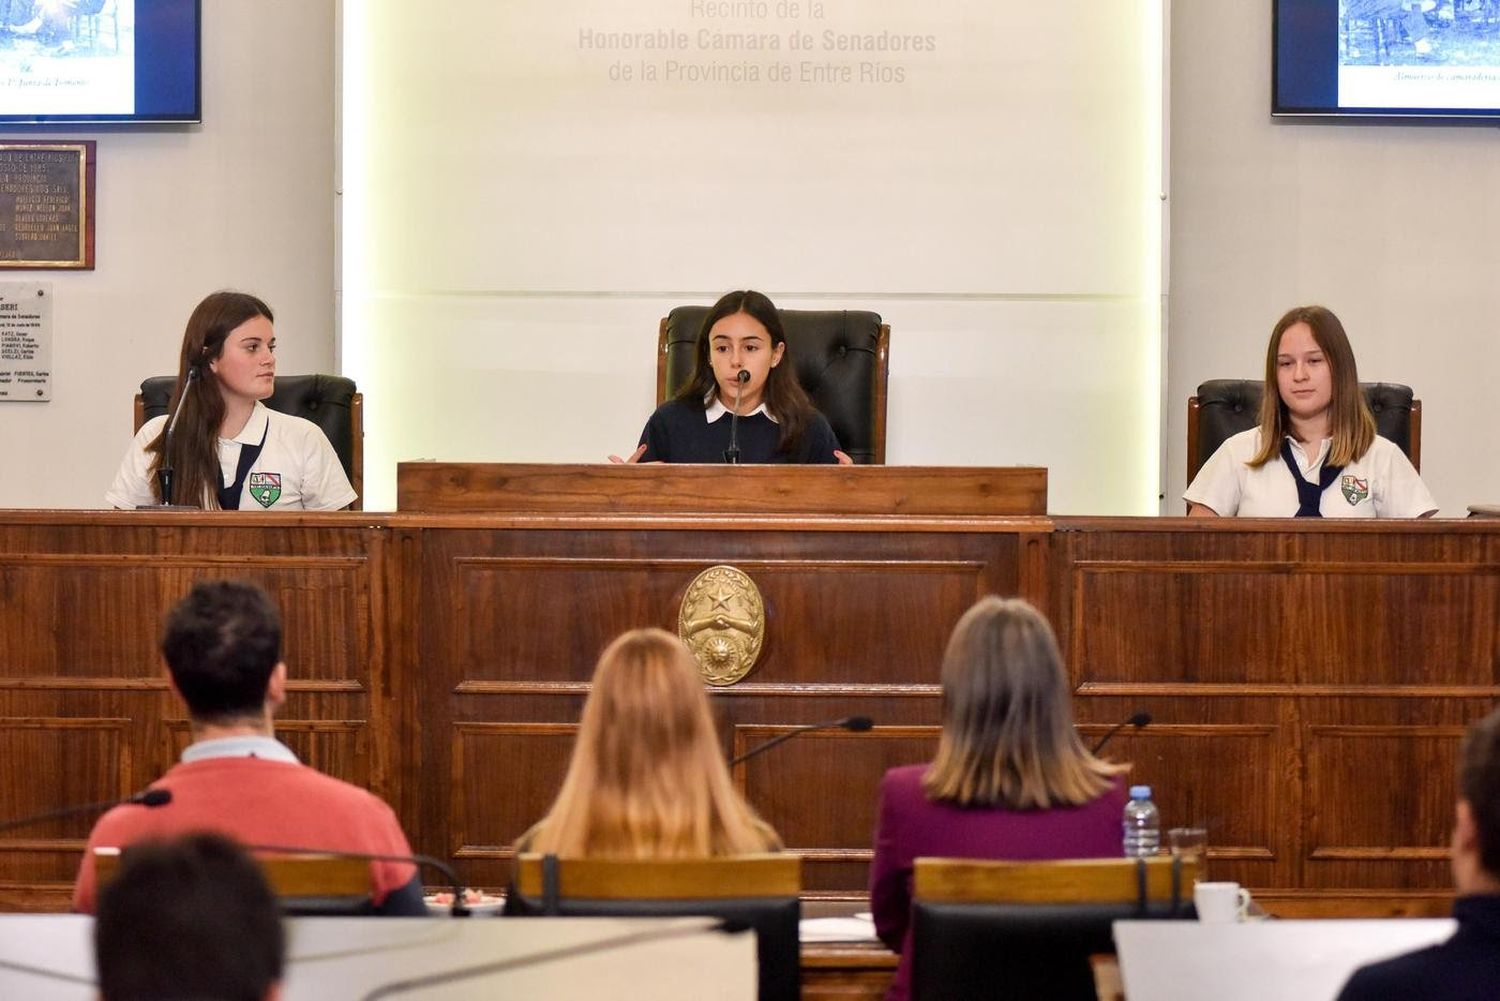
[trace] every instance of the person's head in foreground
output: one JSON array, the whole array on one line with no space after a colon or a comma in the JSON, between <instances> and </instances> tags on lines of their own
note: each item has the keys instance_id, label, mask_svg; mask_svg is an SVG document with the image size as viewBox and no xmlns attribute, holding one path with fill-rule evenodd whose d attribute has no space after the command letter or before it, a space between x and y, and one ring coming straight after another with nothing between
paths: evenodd
<instances>
[{"instance_id":1,"label":"person's head in foreground","mask_svg":"<svg viewBox=\"0 0 1500 1001\"><path fill-rule=\"evenodd\" d=\"M1451 842L1451 866L1457 897L1452 910L1459 926L1454 936L1442 943L1359 968L1344 986L1338 1001L1383 1001L1388 998L1418 998L1436 1001L1479 1001L1500 995L1500 880L1500 713L1498 709L1469 727L1461 745L1457 781L1458 791Z\"/></svg>"},{"instance_id":2,"label":"person's head in foreground","mask_svg":"<svg viewBox=\"0 0 1500 1001\"><path fill-rule=\"evenodd\" d=\"M1001 806L1013 809L1050 808L1088 803L1109 789L1124 767L1097 759L1085 749L1075 730L1068 683L1052 629L1044 617L1026 601L989 596L964 613L948 642L942 665L942 730L936 758L922 779L928 798L964 806Z\"/></svg>"},{"instance_id":3,"label":"person's head in foreground","mask_svg":"<svg viewBox=\"0 0 1500 1001\"><path fill-rule=\"evenodd\" d=\"M1469 727L1462 744L1458 780L1459 795L1455 808L1455 820L1451 843L1454 884L1459 895L1484 894L1500 894L1500 709Z\"/></svg>"},{"instance_id":4,"label":"person's head in foreground","mask_svg":"<svg viewBox=\"0 0 1500 1001\"><path fill-rule=\"evenodd\" d=\"M223 836L202 833L171 840L137 842L124 851L116 878L101 891L94 932L97 973L102 1001L265 1001L278 998L284 966L285 938L277 902L258 865L240 848Z\"/></svg>"},{"instance_id":5,"label":"person's head in foreground","mask_svg":"<svg viewBox=\"0 0 1500 1001\"><path fill-rule=\"evenodd\" d=\"M169 669L173 688L186 703L195 728L244 726L269 729L271 712L285 699L286 668L281 659L282 633L280 618L274 603L257 585L237 581L201 581L167 613L160 648Z\"/></svg>"},{"instance_id":6,"label":"person's head in foreground","mask_svg":"<svg viewBox=\"0 0 1500 1001\"><path fill-rule=\"evenodd\" d=\"M678 638L658 628L630 630L613 641L600 657L585 706L568 772L550 813L534 828L526 850L575 857L653 858L698 857L753 853L779 848L778 838L734 790L714 726L702 681L691 653Z\"/></svg>"}]
</instances>

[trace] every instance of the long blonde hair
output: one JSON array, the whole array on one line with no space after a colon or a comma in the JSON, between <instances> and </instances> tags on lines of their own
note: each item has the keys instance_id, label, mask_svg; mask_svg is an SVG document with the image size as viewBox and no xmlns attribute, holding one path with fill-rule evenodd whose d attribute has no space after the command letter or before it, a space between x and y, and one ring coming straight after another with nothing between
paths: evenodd
<instances>
[{"instance_id":1,"label":"long blonde hair","mask_svg":"<svg viewBox=\"0 0 1500 1001\"><path fill-rule=\"evenodd\" d=\"M1106 792L1126 766L1103 762L1085 749L1074 727L1068 685L1052 629L1043 616L1025 600L988 597L982 599L962 616L947 645L942 666L943 724L937 756L922 780L928 798L964 806L1006 806L1015 810L1081 805Z\"/></svg>"},{"instance_id":2,"label":"long blonde hair","mask_svg":"<svg viewBox=\"0 0 1500 1001\"><path fill-rule=\"evenodd\" d=\"M584 708L569 769L551 811L523 838L525 850L571 857L670 858L745 854L780 849L779 839L734 789L715 730L703 686L690 652L680 640L659 628L631 630L614 640L601 655Z\"/></svg>"},{"instance_id":3,"label":"long blonde hair","mask_svg":"<svg viewBox=\"0 0 1500 1001\"><path fill-rule=\"evenodd\" d=\"M1377 436L1376 422L1360 388L1354 355L1342 323L1330 309L1315 305L1292 308L1274 326L1267 350L1263 394L1259 421L1260 449L1246 464L1256 469L1279 456L1283 440L1291 430L1286 404L1281 398L1278 377L1278 359L1283 333L1299 322L1308 326L1329 367L1331 380L1330 425L1331 445L1327 465L1342 467L1363 457Z\"/></svg>"}]
</instances>

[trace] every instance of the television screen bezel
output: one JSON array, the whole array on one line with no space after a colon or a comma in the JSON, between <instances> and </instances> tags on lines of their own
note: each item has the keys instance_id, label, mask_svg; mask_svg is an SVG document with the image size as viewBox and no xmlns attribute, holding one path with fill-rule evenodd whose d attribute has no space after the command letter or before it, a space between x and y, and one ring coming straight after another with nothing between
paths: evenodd
<instances>
[{"instance_id":1,"label":"television screen bezel","mask_svg":"<svg viewBox=\"0 0 1500 1001\"><path fill-rule=\"evenodd\" d=\"M202 125L203 107L203 0L190 0L192 6L194 71L192 110L181 115L163 115L158 113L121 115L92 114L62 115L0 115L0 129L9 130L37 128L44 129L61 127L100 126L126 129L137 126L163 126Z\"/></svg>"},{"instance_id":2,"label":"television screen bezel","mask_svg":"<svg viewBox=\"0 0 1500 1001\"><path fill-rule=\"evenodd\" d=\"M1382 122L1412 124L1473 124L1493 127L1500 122L1500 108L1470 109L1432 108L1308 108L1285 106L1281 103L1281 49L1282 35L1281 8L1285 2L1307 2L1307 0L1270 0L1272 19L1271 44L1271 117L1330 122Z\"/></svg>"}]
</instances>

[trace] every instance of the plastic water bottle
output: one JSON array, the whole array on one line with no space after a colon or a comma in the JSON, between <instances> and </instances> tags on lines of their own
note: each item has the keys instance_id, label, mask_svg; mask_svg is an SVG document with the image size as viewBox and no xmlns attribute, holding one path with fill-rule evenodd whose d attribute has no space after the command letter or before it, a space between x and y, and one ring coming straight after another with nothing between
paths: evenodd
<instances>
[{"instance_id":1,"label":"plastic water bottle","mask_svg":"<svg viewBox=\"0 0 1500 1001\"><path fill-rule=\"evenodd\" d=\"M1123 814L1123 853L1125 857L1131 858L1156 856L1160 843L1159 812L1152 800L1151 786L1137 785L1129 789L1130 799L1125 806Z\"/></svg>"}]
</instances>

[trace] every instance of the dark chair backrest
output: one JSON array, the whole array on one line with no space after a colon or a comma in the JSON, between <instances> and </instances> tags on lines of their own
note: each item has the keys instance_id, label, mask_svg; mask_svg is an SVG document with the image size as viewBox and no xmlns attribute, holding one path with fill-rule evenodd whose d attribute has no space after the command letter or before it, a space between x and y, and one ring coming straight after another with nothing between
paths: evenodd
<instances>
[{"instance_id":1,"label":"dark chair backrest","mask_svg":"<svg viewBox=\"0 0 1500 1001\"><path fill-rule=\"evenodd\" d=\"M800 857L778 854L678 860L627 860L563 859L525 853L517 857L515 880L506 904L506 914L525 916L714 916L754 928L757 937L759 1001L796 1001L800 996Z\"/></svg>"},{"instance_id":2,"label":"dark chair backrest","mask_svg":"<svg viewBox=\"0 0 1500 1001\"><path fill-rule=\"evenodd\" d=\"M1190 485L1200 468L1227 438L1258 425L1263 386L1262 380L1211 380L1201 384L1188 405L1188 436L1187 481ZM1378 433L1399 447L1420 471L1421 401L1416 399L1411 388L1400 384L1361 383L1360 387L1375 417Z\"/></svg>"},{"instance_id":3,"label":"dark chair backrest","mask_svg":"<svg viewBox=\"0 0 1500 1001\"><path fill-rule=\"evenodd\" d=\"M304 418L317 425L329 439L358 497L351 506L352 510L362 510L363 488L362 480L363 458L362 397L352 379L338 376L317 374L294 376L279 376L275 378L273 395L264 401L266 406L279 412ZM134 426L137 431L148 420L167 413L176 381L174 375L144 379L134 404Z\"/></svg>"},{"instance_id":4,"label":"dark chair backrest","mask_svg":"<svg viewBox=\"0 0 1500 1001\"><path fill-rule=\"evenodd\" d=\"M842 447L858 464L885 464L885 439L889 328L876 313L865 311L820 311L778 310L798 379L818 410L827 418ZM658 350L657 404L674 396L692 379L697 338L709 307L676 307L660 322Z\"/></svg>"},{"instance_id":5,"label":"dark chair backrest","mask_svg":"<svg viewBox=\"0 0 1500 1001\"><path fill-rule=\"evenodd\" d=\"M370 863L364 860L330 855L286 856L257 854L256 861L261 867L286 916L362 916L377 914L373 901ZM121 848L101 847L94 850L96 886L102 888L114 879L119 867Z\"/></svg>"},{"instance_id":6,"label":"dark chair backrest","mask_svg":"<svg viewBox=\"0 0 1500 1001\"><path fill-rule=\"evenodd\" d=\"M1020 863L921 858L915 862L913 916L913 996L917 1001L1045 998L1060 1001L1094 1001L1096 996L1090 956L1113 952L1112 927L1114 920L1193 917L1191 898L1197 865L1163 857L1145 860L1107 859Z\"/></svg>"}]
</instances>

